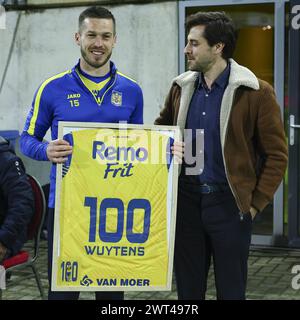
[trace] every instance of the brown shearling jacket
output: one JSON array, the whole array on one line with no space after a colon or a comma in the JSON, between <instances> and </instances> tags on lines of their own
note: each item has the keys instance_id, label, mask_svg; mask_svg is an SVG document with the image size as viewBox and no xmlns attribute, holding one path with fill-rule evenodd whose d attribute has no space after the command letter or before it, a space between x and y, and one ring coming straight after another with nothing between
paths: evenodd
<instances>
[{"instance_id":1,"label":"brown shearling jacket","mask_svg":"<svg viewBox=\"0 0 300 320\"><path fill-rule=\"evenodd\" d=\"M250 70L238 64L230 58L231 68L228 85L223 96L220 113L220 134L224 165L227 179L241 213L249 212L251 206L260 211L271 201L284 175L287 163L287 145L279 105L277 104L273 88L267 82L258 79ZM188 109L194 90L194 85L198 75L197 72L188 71L175 78L166 100L165 105L155 123L159 125L178 125L183 132L185 126Z\"/></svg>"}]
</instances>

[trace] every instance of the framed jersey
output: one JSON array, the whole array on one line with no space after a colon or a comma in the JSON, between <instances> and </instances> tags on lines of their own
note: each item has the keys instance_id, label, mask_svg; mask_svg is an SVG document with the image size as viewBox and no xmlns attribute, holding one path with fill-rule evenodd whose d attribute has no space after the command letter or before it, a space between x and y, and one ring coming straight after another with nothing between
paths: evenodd
<instances>
[{"instance_id":1,"label":"framed jersey","mask_svg":"<svg viewBox=\"0 0 300 320\"><path fill-rule=\"evenodd\" d=\"M180 132L178 127L99 123L59 122L58 138L68 141L73 147L73 153L63 165L57 165L56 180L56 205L55 209L52 290L59 291L98 291L115 290L122 291L171 290L172 277L177 196L178 166L171 152L172 142L180 140Z\"/></svg>"}]
</instances>

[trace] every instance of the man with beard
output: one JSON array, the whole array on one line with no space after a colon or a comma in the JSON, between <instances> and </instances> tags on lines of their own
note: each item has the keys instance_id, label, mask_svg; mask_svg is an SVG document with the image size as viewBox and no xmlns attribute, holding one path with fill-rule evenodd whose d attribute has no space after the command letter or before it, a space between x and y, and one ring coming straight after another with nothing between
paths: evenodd
<instances>
[{"instance_id":1,"label":"man with beard","mask_svg":"<svg viewBox=\"0 0 300 320\"><path fill-rule=\"evenodd\" d=\"M247 262L251 238L252 220L271 200L284 175L287 162L287 149L280 111L273 89L268 83L259 79L248 69L235 62L232 58L237 38L232 20L221 12L200 12L188 17L186 25L188 37L185 49L189 70L175 78L164 107L155 124L172 125L178 124L182 130L187 129L192 130L192 157L199 158L200 154L195 154L197 130L204 131L204 169L193 175L187 174L191 171L190 161L185 153L182 170L179 179L175 252L175 271L179 299L205 299L208 273L212 255L214 264L215 279L218 299L245 299L247 276ZM187 152L187 141L185 141L185 152Z\"/></svg>"},{"instance_id":2,"label":"man with beard","mask_svg":"<svg viewBox=\"0 0 300 320\"><path fill-rule=\"evenodd\" d=\"M66 140L57 139L58 121L102 122L117 123L121 121L136 124L143 124L143 97L141 89L136 82L119 72L114 64L110 59L116 40L116 26L115 19L111 12L102 7L94 6L83 11L79 17L79 29L75 36L75 40L81 51L81 58L74 68L54 76L43 82L36 92L20 141L21 150L26 155L37 160L48 160L52 162L50 178L50 187L48 221L48 259L49 299L78 299L80 292L51 292L51 277L53 242L53 230L55 190L55 175L57 163L64 163L72 152L72 148ZM96 299L123 299L123 292L96 292ZM43 138L51 126L52 141L44 143Z\"/></svg>"}]
</instances>

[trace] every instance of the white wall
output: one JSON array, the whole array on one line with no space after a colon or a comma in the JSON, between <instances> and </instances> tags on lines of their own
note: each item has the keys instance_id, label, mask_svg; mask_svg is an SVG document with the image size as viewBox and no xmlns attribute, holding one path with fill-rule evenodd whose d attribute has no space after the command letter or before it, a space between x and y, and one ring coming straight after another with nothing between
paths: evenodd
<instances>
[{"instance_id":1,"label":"white wall","mask_svg":"<svg viewBox=\"0 0 300 320\"><path fill-rule=\"evenodd\" d=\"M79 57L79 49L74 42L74 34L77 28L77 20L84 7L76 8L52 9L36 12L7 12L7 30L0 30L0 80L1 82L7 60L18 15L21 14L20 24L18 29L11 59L2 91L0 93L0 130L16 129L21 132L35 92L39 85L46 79L55 74L71 68L77 61ZM157 116L167 94L172 78L178 74L178 25L177 2L156 3L143 5L125 5L108 7L116 17L117 25L117 44L112 57L119 70L137 81L142 87L144 94L144 123L152 123ZM46 179L48 172L44 175L42 167L49 164L38 164L25 159L26 165L32 173L41 176L42 184Z\"/></svg>"}]
</instances>

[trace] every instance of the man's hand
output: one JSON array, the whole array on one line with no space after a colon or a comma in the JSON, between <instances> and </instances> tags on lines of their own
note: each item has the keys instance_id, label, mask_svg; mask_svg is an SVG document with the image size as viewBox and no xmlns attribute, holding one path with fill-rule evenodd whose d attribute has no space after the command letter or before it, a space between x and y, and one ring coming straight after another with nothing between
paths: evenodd
<instances>
[{"instance_id":1,"label":"man's hand","mask_svg":"<svg viewBox=\"0 0 300 320\"><path fill-rule=\"evenodd\" d=\"M174 155L176 162L174 163L181 164L182 162L182 161L184 154L184 142L178 141L176 143L175 141L172 147L171 146L172 154Z\"/></svg>"},{"instance_id":2,"label":"man's hand","mask_svg":"<svg viewBox=\"0 0 300 320\"><path fill-rule=\"evenodd\" d=\"M59 139L57 139L52 141L48 144L46 152L47 152L48 159L54 163L63 163L67 160L67 156L71 154L72 152L72 146L70 146L69 142Z\"/></svg>"},{"instance_id":3,"label":"man's hand","mask_svg":"<svg viewBox=\"0 0 300 320\"><path fill-rule=\"evenodd\" d=\"M3 260L6 254L7 250L7 249L0 241L0 262Z\"/></svg>"},{"instance_id":4,"label":"man's hand","mask_svg":"<svg viewBox=\"0 0 300 320\"><path fill-rule=\"evenodd\" d=\"M258 211L254 208L252 207L250 207L250 212L252 219L253 221Z\"/></svg>"}]
</instances>

